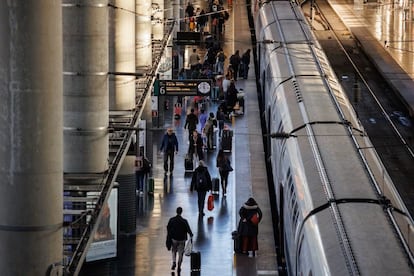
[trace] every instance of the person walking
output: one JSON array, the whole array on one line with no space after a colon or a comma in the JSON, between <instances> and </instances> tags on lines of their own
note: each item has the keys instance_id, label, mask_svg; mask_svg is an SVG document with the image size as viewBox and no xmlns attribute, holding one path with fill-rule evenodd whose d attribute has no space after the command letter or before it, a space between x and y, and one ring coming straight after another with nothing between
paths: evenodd
<instances>
[{"instance_id":1,"label":"person walking","mask_svg":"<svg viewBox=\"0 0 414 276\"><path fill-rule=\"evenodd\" d=\"M227 73L225 76L225 77L222 82L222 88L225 102L227 100L228 90L232 81L231 71L229 69Z\"/></svg>"},{"instance_id":2,"label":"person walking","mask_svg":"<svg viewBox=\"0 0 414 276\"><path fill-rule=\"evenodd\" d=\"M218 132L219 137L221 137L223 129L224 129L225 114L222 106L219 106L216 113L216 118L218 122L219 134Z\"/></svg>"},{"instance_id":3,"label":"person walking","mask_svg":"<svg viewBox=\"0 0 414 276\"><path fill-rule=\"evenodd\" d=\"M217 126L217 121L214 117L214 113L210 111L209 116L205 124L203 130L203 134L205 135L207 142L206 140L207 150L211 151L212 150L213 150L214 129L215 126Z\"/></svg>"},{"instance_id":4,"label":"person walking","mask_svg":"<svg viewBox=\"0 0 414 276\"><path fill-rule=\"evenodd\" d=\"M204 159L203 148L203 140L201 135L198 131L194 129L190 138L189 151L189 153L192 157L195 153L199 161Z\"/></svg>"},{"instance_id":5,"label":"person walking","mask_svg":"<svg viewBox=\"0 0 414 276\"><path fill-rule=\"evenodd\" d=\"M147 158L146 156L140 155L141 156L136 156L135 164L136 184L136 194L141 196L143 195L145 178L148 173L150 173L151 169L151 163Z\"/></svg>"},{"instance_id":6,"label":"person walking","mask_svg":"<svg viewBox=\"0 0 414 276\"><path fill-rule=\"evenodd\" d=\"M216 162L216 167L218 168L219 172L223 196L227 196L228 177L231 170L232 171L231 163L227 156L225 154L223 150L224 149L220 149L217 155Z\"/></svg>"},{"instance_id":7,"label":"person walking","mask_svg":"<svg viewBox=\"0 0 414 276\"><path fill-rule=\"evenodd\" d=\"M244 52L241 58L241 62L240 66L243 68L241 70L243 74L239 76L242 77L245 79L247 79L248 75L250 60L250 54L251 50L249 49L247 49L245 53Z\"/></svg>"},{"instance_id":8,"label":"person walking","mask_svg":"<svg viewBox=\"0 0 414 276\"><path fill-rule=\"evenodd\" d=\"M216 56L215 71L216 72L219 74L223 74L224 72L224 64L226 57L222 48L220 48Z\"/></svg>"},{"instance_id":9,"label":"person walking","mask_svg":"<svg viewBox=\"0 0 414 276\"><path fill-rule=\"evenodd\" d=\"M239 220L238 232L241 238L241 249L242 253L248 255L251 250L254 257L258 248L258 238L257 240L258 232L258 225L262 218L262 212L260 208L254 198L250 197L239 210L240 222Z\"/></svg>"},{"instance_id":10,"label":"person walking","mask_svg":"<svg viewBox=\"0 0 414 276\"><path fill-rule=\"evenodd\" d=\"M190 191L193 192L194 190L197 191L198 197L198 204L199 216L204 216L204 208L206 195L208 191L211 191L212 187L212 183L210 174L203 160L199 160L199 165L194 171L191 182Z\"/></svg>"},{"instance_id":11,"label":"person walking","mask_svg":"<svg viewBox=\"0 0 414 276\"><path fill-rule=\"evenodd\" d=\"M241 60L240 54L239 50L235 50L237 51L231 56L229 61L230 63L230 67L232 68L234 75L233 77L236 82L238 74L239 68L239 67Z\"/></svg>"},{"instance_id":12,"label":"person walking","mask_svg":"<svg viewBox=\"0 0 414 276\"><path fill-rule=\"evenodd\" d=\"M189 56L189 60L190 68L192 72L192 73L198 69L199 71L200 67L200 58L198 54L197 55L197 50L198 49L194 48L191 55Z\"/></svg>"},{"instance_id":13,"label":"person walking","mask_svg":"<svg viewBox=\"0 0 414 276\"><path fill-rule=\"evenodd\" d=\"M199 117L198 120L199 118L200 127L200 131L203 131L205 125L208 118L208 116L203 107L200 111Z\"/></svg>"},{"instance_id":14,"label":"person walking","mask_svg":"<svg viewBox=\"0 0 414 276\"><path fill-rule=\"evenodd\" d=\"M237 96L238 98L238 91L236 87L235 86L235 82L233 81L231 81L230 85L227 91L226 105L227 111L227 112L231 112L234 111L234 107L237 101L238 101Z\"/></svg>"},{"instance_id":15,"label":"person walking","mask_svg":"<svg viewBox=\"0 0 414 276\"><path fill-rule=\"evenodd\" d=\"M176 212L176 216L169 219L167 226L167 234L168 238L172 241L171 247L172 257L172 265L171 269L173 270L177 267L177 273L181 273L181 266L183 259L184 250L186 241L189 235L192 240L193 235L192 231L187 220L181 216L183 211L182 207L177 207ZM178 252L178 264L177 266L176 258Z\"/></svg>"},{"instance_id":16,"label":"person walking","mask_svg":"<svg viewBox=\"0 0 414 276\"><path fill-rule=\"evenodd\" d=\"M173 174L174 164L174 155L178 153L178 141L176 136L172 128L168 128L166 133L164 134L161 145L160 149L161 150L159 151L164 153L164 171L166 176L169 168L170 176L174 175Z\"/></svg>"},{"instance_id":17,"label":"person walking","mask_svg":"<svg viewBox=\"0 0 414 276\"><path fill-rule=\"evenodd\" d=\"M189 141L190 141L193 134L193 131L196 130L197 126L198 122L199 124L199 120L197 116L197 115L194 114L194 108L191 108L190 113L187 115L186 120L184 127L184 129L188 129L189 137Z\"/></svg>"}]
</instances>

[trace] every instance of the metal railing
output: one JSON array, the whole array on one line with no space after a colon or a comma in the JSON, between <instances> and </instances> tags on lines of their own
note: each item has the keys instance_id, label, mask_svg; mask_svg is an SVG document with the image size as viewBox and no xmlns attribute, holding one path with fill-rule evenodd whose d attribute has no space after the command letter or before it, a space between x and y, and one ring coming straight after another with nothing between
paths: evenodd
<instances>
[{"instance_id":1,"label":"metal railing","mask_svg":"<svg viewBox=\"0 0 414 276\"><path fill-rule=\"evenodd\" d=\"M161 59L174 28L174 22L170 22L165 25L165 30L163 40L153 43L153 47L157 48L153 57L153 64L148 73L140 78L137 82L144 85L137 90L136 107L131 113L127 121L122 122L123 127L119 128L119 123L113 117L109 124L110 138L110 154L113 153L109 162L108 170L100 174L73 175L69 174L64 174L64 189L66 197L64 215L72 219L71 221L66 221L64 225L64 258L63 263L64 271L64 275L78 275L85 259L87 251L92 241L101 219L103 207L107 202L124 159L131 144L133 134L138 128L138 123L143 111L146 101L150 98L153 84L160 65ZM92 198L86 197L86 193L92 191L99 195ZM81 197L72 197L70 193L79 193ZM83 180L86 182L83 186L79 183ZM115 136L118 141L114 142Z\"/></svg>"}]
</instances>

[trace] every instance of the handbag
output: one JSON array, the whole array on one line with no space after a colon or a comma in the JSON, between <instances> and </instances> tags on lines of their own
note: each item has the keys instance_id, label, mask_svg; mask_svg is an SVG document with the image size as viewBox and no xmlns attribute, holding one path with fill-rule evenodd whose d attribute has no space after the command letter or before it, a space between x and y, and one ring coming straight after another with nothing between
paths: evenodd
<instances>
[{"instance_id":1,"label":"handbag","mask_svg":"<svg viewBox=\"0 0 414 276\"><path fill-rule=\"evenodd\" d=\"M184 254L186 256L190 256L192 251L193 251L193 243L191 237L188 241L187 239L186 245L185 243Z\"/></svg>"},{"instance_id":2,"label":"handbag","mask_svg":"<svg viewBox=\"0 0 414 276\"><path fill-rule=\"evenodd\" d=\"M207 204L207 208L210 212L211 211L214 209L214 198L213 194L210 194L208 197Z\"/></svg>"},{"instance_id":3,"label":"handbag","mask_svg":"<svg viewBox=\"0 0 414 276\"><path fill-rule=\"evenodd\" d=\"M258 213L257 212L250 218L250 222L255 225L258 225L260 221L260 218Z\"/></svg>"}]
</instances>

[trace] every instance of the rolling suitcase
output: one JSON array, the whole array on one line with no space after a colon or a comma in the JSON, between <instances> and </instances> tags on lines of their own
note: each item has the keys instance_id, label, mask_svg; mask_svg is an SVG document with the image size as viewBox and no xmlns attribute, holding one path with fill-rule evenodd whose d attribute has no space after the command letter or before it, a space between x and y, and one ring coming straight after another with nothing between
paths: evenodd
<instances>
[{"instance_id":1,"label":"rolling suitcase","mask_svg":"<svg viewBox=\"0 0 414 276\"><path fill-rule=\"evenodd\" d=\"M193 172L193 170L194 168L192 155L188 154L185 157L184 162L185 162L184 166L185 164L185 172Z\"/></svg>"},{"instance_id":2,"label":"rolling suitcase","mask_svg":"<svg viewBox=\"0 0 414 276\"><path fill-rule=\"evenodd\" d=\"M232 150L232 141L233 131L228 129L224 129L222 133L221 145L221 149L225 152L231 152Z\"/></svg>"},{"instance_id":3,"label":"rolling suitcase","mask_svg":"<svg viewBox=\"0 0 414 276\"><path fill-rule=\"evenodd\" d=\"M201 253L198 251L193 251L190 256L191 272L201 271Z\"/></svg>"},{"instance_id":4,"label":"rolling suitcase","mask_svg":"<svg viewBox=\"0 0 414 276\"><path fill-rule=\"evenodd\" d=\"M148 194L153 195L154 193L154 179L153 177L149 177L147 183Z\"/></svg>"},{"instance_id":5,"label":"rolling suitcase","mask_svg":"<svg viewBox=\"0 0 414 276\"><path fill-rule=\"evenodd\" d=\"M212 193L215 194L219 194L219 190L220 182L219 178L215 177L213 178L212 179L212 190L213 188Z\"/></svg>"},{"instance_id":6,"label":"rolling suitcase","mask_svg":"<svg viewBox=\"0 0 414 276\"><path fill-rule=\"evenodd\" d=\"M234 252L237 254L242 252L241 249L241 244L240 235L239 235L237 230L236 230L232 232L232 238L234 242Z\"/></svg>"}]
</instances>

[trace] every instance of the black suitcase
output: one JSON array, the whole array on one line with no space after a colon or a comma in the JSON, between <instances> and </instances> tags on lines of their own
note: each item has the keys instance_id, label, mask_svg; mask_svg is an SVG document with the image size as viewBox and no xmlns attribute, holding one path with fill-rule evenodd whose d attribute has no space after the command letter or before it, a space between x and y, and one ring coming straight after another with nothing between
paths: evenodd
<instances>
[{"instance_id":1,"label":"black suitcase","mask_svg":"<svg viewBox=\"0 0 414 276\"><path fill-rule=\"evenodd\" d=\"M219 190L220 182L219 178L215 177L213 178L212 179L212 190L213 188L212 193L215 194L219 194Z\"/></svg>"},{"instance_id":2,"label":"black suitcase","mask_svg":"<svg viewBox=\"0 0 414 276\"><path fill-rule=\"evenodd\" d=\"M184 163L185 167L185 172L193 172L194 167L193 162L192 155L188 154L185 157L185 161L184 159L185 165Z\"/></svg>"},{"instance_id":3,"label":"black suitcase","mask_svg":"<svg viewBox=\"0 0 414 276\"><path fill-rule=\"evenodd\" d=\"M198 251L193 251L190 256L191 272L201 271L201 253Z\"/></svg>"},{"instance_id":4,"label":"black suitcase","mask_svg":"<svg viewBox=\"0 0 414 276\"><path fill-rule=\"evenodd\" d=\"M232 238L234 242L234 252L237 254L242 252L241 249L241 242L240 235L239 235L237 230L236 230L232 232Z\"/></svg>"},{"instance_id":5,"label":"black suitcase","mask_svg":"<svg viewBox=\"0 0 414 276\"><path fill-rule=\"evenodd\" d=\"M212 148L215 149L217 148L217 134L218 130L213 130L212 141Z\"/></svg>"},{"instance_id":6,"label":"black suitcase","mask_svg":"<svg viewBox=\"0 0 414 276\"><path fill-rule=\"evenodd\" d=\"M233 132L232 130L224 129L222 133L221 145L221 149L226 152L231 152L232 150L232 140Z\"/></svg>"}]
</instances>

